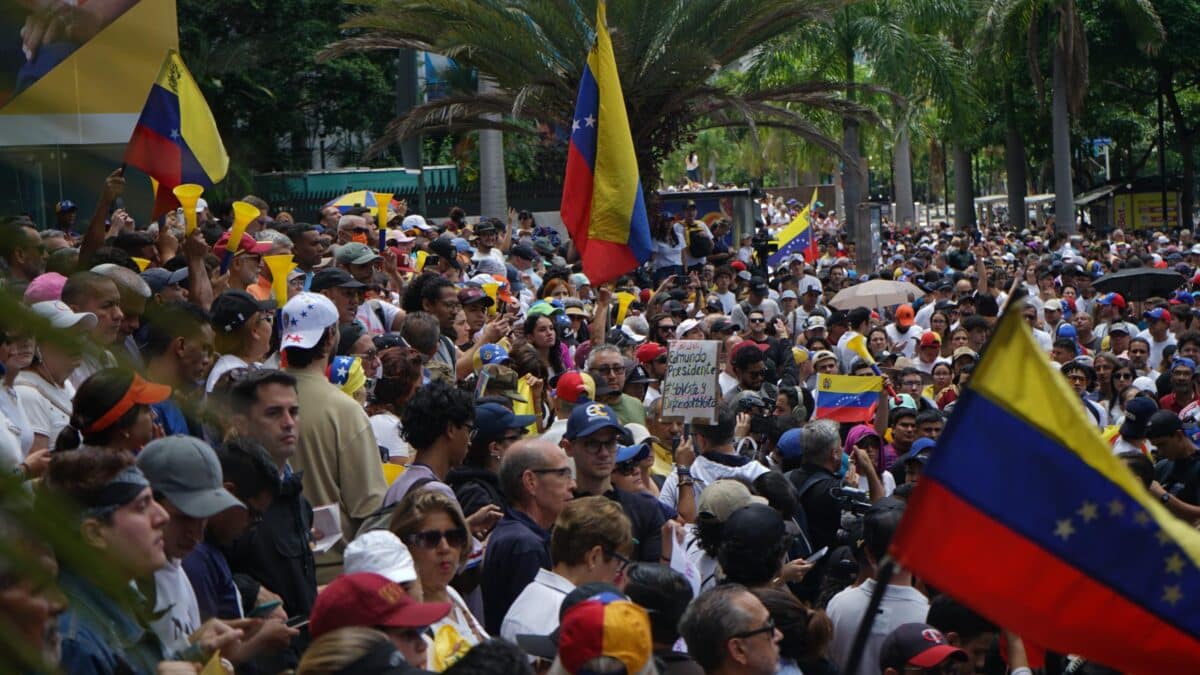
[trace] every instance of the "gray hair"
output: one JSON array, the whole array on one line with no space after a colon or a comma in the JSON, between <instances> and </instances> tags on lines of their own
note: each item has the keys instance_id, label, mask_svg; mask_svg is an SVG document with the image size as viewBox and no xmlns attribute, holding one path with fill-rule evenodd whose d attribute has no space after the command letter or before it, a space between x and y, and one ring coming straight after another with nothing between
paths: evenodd
<instances>
[{"instance_id":1,"label":"gray hair","mask_svg":"<svg viewBox=\"0 0 1200 675\"><path fill-rule=\"evenodd\" d=\"M49 229L41 231L40 235L43 241L60 237L69 239L68 235L64 231L55 229Z\"/></svg>"},{"instance_id":2,"label":"gray hair","mask_svg":"<svg viewBox=\"0 0 1200 675\"><path fill-rule=\"evenodd\" d=\"M739 584L727 584L714 587L700 594L687 608L680 621L680 632L686 643L690 654L706 672L711 672L720 666L725 658L725 645L732 636L749 628L750 615L735 601L741 596L751 596L747 588Z\"/></svg>"},{"instance_id":3,"label":"gray hair","mask_svg":"<svg viewBox=\"0 0 1200 675\"><path fill-rule=\"evenodd\" d=\"M503 493L512 505L520 505L526 498L523 482L525 471L542 468L546 464L545 451L555 447L551 442L539 439L528 439L515 442L504 454L499 471L499 478Z\"/></svg>"},{"instance_id":4,"label":"gray hair","mask_svg":"<svg viewBox=\"0 0 1200 675\"><path fill-rule=\"evenodd\" d=\"M347 215L349 214L340 216L337 228L340 230L344 228L351 227L360 223L366 225L366 220L364 217L356 215Z\"/></svg>"},{"instance_id":5,"label":"gray hair","mask_svg":"<svg viewBox=\"0 0 1200 675\"><path fill-rule=\"evenodd\" d=\"M280 247L289 250L294 249L294 243L283 233L277 230L269 229L264 229L255 235L256 241L269 241L275 247Z\"/></svg>"},{"instance_id":6,"label":"gray hair","mask_svg":"<svg viewBox=\"0 0 1200 675\"><path fill-rule=\"evenodd\" d=\"M804 462L819 464L829 457L835 448L839 448L841 444L838 424L832 420L824 419L810 421L804 426L802 456Z\"/></svg>"},{"instance_id":7,"label":"gray hair","mask_svg":"<svg viewBox=\"0 0 1200 675\"><path fill-rule=\"evenodd\" d=\"M595 357L602 354L610 353L615 354L623 359L625 359L621 351L616 345L605 343L594 347L588 354L585 365L585 370L591 370L595 363Z\"/></svg>"},{"instance_id":8,"label":"gray hair","mask_svg":"<svg viewBox=\"0 0 1200 675\"><path fill-rule=\"evenodd\" d=\"M112 263L103 263L92 268L92 272L110 279L117 285L119 290L139 296L148 300L152 294L150 287L140 275L125 267Z\"/></svg>"}]
</instances>

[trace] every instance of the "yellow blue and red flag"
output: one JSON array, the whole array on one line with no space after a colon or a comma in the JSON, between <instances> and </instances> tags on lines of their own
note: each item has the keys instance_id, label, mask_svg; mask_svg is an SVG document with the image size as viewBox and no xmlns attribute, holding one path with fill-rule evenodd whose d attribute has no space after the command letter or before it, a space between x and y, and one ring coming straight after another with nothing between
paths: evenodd
<instances>
[{"instance_id":1,"label":"yellow blue and red flag","mask_svg":"<svg viewBox=\"0 0 1200 675\"><path fill-rule=\"evenodd\" d=\"M810 201L782 231L775 237L779 248L768 257L768 265L772 267L778 267L786 257L799 254L803 256L806 262L813 262L817 256L815 233L814 229L811 225L811 214L816 202L818 192L815 187Z\"/></svg>"},{"instance_id":2,"label":"yellow blue and red flag","mask_svg":"<svg viewBox=\"0 0 1200 675\"><path fill-rule=\"evenodd\" d=\"M199 88L177 51L169 50L127 146L124 162L143 171L157 182L153 217L180 205L171 189L183 183L199 184L207 188L222 180L227 173L229 160L212 114Z\"/></svg>"},{"instance_id":3,"label":"yellow blue and red flag","mask_svg":"<svg viewBox=\"0 0 1200 675\"><path fill-rule=\"evenodd\" d=\"M882 378L877 376L864 376L819 374L816 402L815 418L826 419L847 423L868 422L875 416L875 407L878 402L882 385Z\"/></svg>"},{"instance_id":4,"label":"yellow blue and red flag","mask_svg":"<svg viewBox=\"0 0 1200 675\"><path fill-rule=\"evenodd\" d=\"M596 39L583 70L572 124L560 214L582 258L584 273L595 284L606 283L634 269L650 257L652 250L650 231L634 148L611 40L607 29L605 3L601 0L597 6Z\"/></svg>"},{"instance_id":5,"label":"yellow blue and red flag","mask_svg":"<svg viewBox=\"0 0 1200 675\"><path fill-rule=\"evenodd\" d=\"M964 390L910 501L891 549L899 564L996 623L1049 650L1079 655L1127 673L1191 672L1200 661L1200 615L1193 602L1200 594L1200 534L1188 523L1173 516L1151 495L1103 441L1063 377L1052 368L1017 312L1005 312L982 360Z\"/></svg>"}]
</instances>

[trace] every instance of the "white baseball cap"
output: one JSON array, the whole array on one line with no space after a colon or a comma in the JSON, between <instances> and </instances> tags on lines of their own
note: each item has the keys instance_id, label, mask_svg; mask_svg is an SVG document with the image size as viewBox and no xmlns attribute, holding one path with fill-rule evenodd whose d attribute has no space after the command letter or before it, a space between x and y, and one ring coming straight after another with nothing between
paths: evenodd
<instances>
[{"instance_id":1,"label":"white baseball cap","mask_svg":"<svg viewBox=\"0 0 1200 675\"><path fill-rule=\"evenodd\" d=\"M54 328L62 329L80 326L86 330L90 330L97 325L98 319L94 314L89 312L79 313L75 312L65 303L60 300L50 300L34 303L31 307L32 311L39 316L49 321Z\"/></svg>"},{"instance_id":2,"label":"white baseball cap","mask_svg":"<svg viewBox=\"0 0 1200 675\"><path fill-rule=\"evenodd\" d=\"M413 214L405 217L402 222L401 229L407 231L413 229L418 229L424 231L429 231L434 229L427 222L424 217L418 214Z\"/></svg>"},{"instance_id":3,"label":"white baseball cap","mask_svg":"<svg viewBox=\"0 0 1200 675\"><path fill-rule=\"evenodd\" d=\"M407 547L397 535L387 530L372 530L359 535L348 544L344 552L344 574L364 572L374 573L388 578L392 582L402 584L416 581L417 577L413 559Z\"/></svg>"},{"instance_id":4,"label":"white baseball cap","mask_svg":"<svg viewBox=\"0 0 1200 675\"><path fill-rule=\"evenodd\" d=\"M337 323L339 316L338 310L331 300L320 294L309 292L301 292L292 297L282 309L283 327L283 336L281 340L281 348L296 347L308 349L314 346L321 338L329 327Z\"/></svg>"}]
</instances>

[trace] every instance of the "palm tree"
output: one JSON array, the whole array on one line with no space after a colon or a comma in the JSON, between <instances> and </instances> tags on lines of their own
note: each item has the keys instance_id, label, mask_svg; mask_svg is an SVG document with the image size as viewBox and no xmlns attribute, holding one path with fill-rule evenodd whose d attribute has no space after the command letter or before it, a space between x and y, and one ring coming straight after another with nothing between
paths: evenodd
<instances>
[{"instance_id":1,"label":"palm tree","mask_svg":"<svg viewBox=\"0 0 1200 675\"><path fill-rule=\"evenodd\" d=\"M504 219L508 206L506 191L506 175L504 159L503 132L496 129L480 129L479 134L480 178L481 216ZM481 95L487 95L496 88L494 82L490 77L478 77L478 90ZM500 116L493 114L486 118L496 122Z\"/></svg>"},{"instance_id":2,"label":"palm tree","mask_svg":"<svg viewBox=\"0 0 1200 675\"><path fill-rule=\"evenodd\" d=\"M864 119L875 119L869 108L844 99L836 82L802 82L746 91L712 76L724 70L744 68L763 55L762 45L778 37L825 20L848 0L658 0L610 0L607 13L643 186L657 187L662 161L694 133L703 128L741 127L785 129L833 153L843 155L841 147L802 113L802 109L818 108ZM442 54L492 80L496 87L488 92L451 95L419 106L392 121L368 151L375 154L396 141L427 131L473 131L488 129L525 134L536 133L535 119L562 130L569 127L581 72L594 37L595 0L349 0L365 8L345 25L356 34L330 45L319 57L323 60L359 51L411 48Z\"/></svg>"},{"instance_id":3,"label":"palm tree","mask_svg":"<svg viewBox=\"0 0 1200 675\"><path fill-rule=\"evenodd\" d=\"M1070 119L1081 110L1087 92L1088 76L1088 49L1085 31L1075 0L993 0L986 14L984 28L987 39L981 47L1019 53L1022 41L1028 56L1031 77L1037 90L1039 101L1044 100L1044 80L1039 61L1044 23L1050 21L1052 34L1051 56L1052 70L1052 94L1051 99L1055 196L1055 228L1069 234L1076 232L1071 165ZM1133 35L1139 48L1148 54L1156 51L1164 36L1163 26L1150 0L1117 0L1108 4L1119 12Z\"/></svg>"}]
</instances>

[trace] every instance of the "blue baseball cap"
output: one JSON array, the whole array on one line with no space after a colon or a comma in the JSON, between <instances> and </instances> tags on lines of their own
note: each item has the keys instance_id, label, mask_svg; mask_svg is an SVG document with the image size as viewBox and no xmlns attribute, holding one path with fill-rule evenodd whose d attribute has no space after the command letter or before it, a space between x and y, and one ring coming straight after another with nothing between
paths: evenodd
<instances>
[{"instance_id":1,"label":"blue baseball cap","mask_svg":"<svg viewBox=\"0 0 1200 675\"><path fill-rule=\"evenodd\" d=\"M476 406L475 417L475 428L476 438L488 441L499 439L507 430L522 430L535 422L537 417L530 415L516 415L508 408L498 403L486 402Z\"/></svg>"},{"instance_id":2,"label":"blue baseball cap","mask_svg":"<svg viewBox=\"0 0 1200 675\"><path fill-rule=\"evenodd\" d=\"M56 213L64 213L78 210L78 206L71 200L62 200L56 204L55 209Z\"/></svg>"},{"instance_id":3,"label":"blue baseball cap","mask_svg":"<svg viewBox=\"0 0 1200 675\"><path fill-rule=\"evenodd\" d=\"M1156 321L1160 320L1169 321L1171 317L1169 311L1161 307L1157 307L1147 311L1142 316L1152 321Z\"/></svg>"},{"instance_id":4,"label":"blue baseball cap","mask_svg":"<svg viewBox=\"0 0 1200 675\"><path fill-rule=\"evenodd\" d=\"M615 413L609 406L599 403L592 403L585 405L578 405L572 411L568 421L567 428L563 436L567 440L574 440L580 437L586 437L604 429L612 428L620 432L624 430Z\"/></svg>"},{"instance_id":5,"label":"blue baseball cap","mask_svg":"<svg viewBox=\"0 0 1200 675\"><path fill-rule=\"evenodd\" d=\"M1056 337L1059 338L1068 338L1073 340L1077 340L1077 333L1074 327L1069 324L1061 324L1057 330Z\"/></svg>"},{"instance_id":6,"label":"blue baseball cap","mask_svg":"<svg viewBox=\"0 0 1200 675\"><path fill-rule=\"evenodd\" d=\"M643 442L637 444L619 447L615 459L615 463L619 464L629 462L640 462L649 456L650 448L647 442Z\"/></svg>"},{"instance_id":7,"label":"blue baseball cap","mask_svg":"<svg viewBox=\"0 0 1200 675\"><path fill-rule=\"evenodd\" d=\"M923 464L928 463L928 455L936 446L936 440L927 437L923 437L916 440L908 451L896 461L901 464L911 461L918 461Z\"/></svg>"},{"instance_id":8,"label":"blue baseball cap","mask_svg":"<svg viewBox=\"0 0 1200 675\"><path fill-rule=\"evenodd\" d=\"M1195 361L1186 357L1174 357L1171 363L1171 368L1172 370L1178 367L1182 366L1194 373L1197 367Z\"/></svg>"},{"instance_id":9,"label":"blue baseball cap","mask_svg":"<svg viewBox=\"0 0 1200 675\"><path fill-rule=\"evenodd\" d=\"M505 348L499 345L490 343L480 346L477 352L481 365L496 364L501 363L509 358L509 354Z\"/></svg>"},{"instance_id":10,"label":"blue baseball cap","mask_svg":"<svg viewBox=\"0 0 1200 675\"><path fill-rule=\"evenodd\" d=\"M188 279L188 269L185 267L172 272L160 267L156 267L147 270L141 273L142 278L150 288L152 293L156 294L164 290L167 286L179 284Z\"/></svg>"},{"instance_id":11,"label":"blue baseball cap","mask_svg":"<svg viewBox=\"0 0 1200 675\"><path fill-rule=\"evenodd\" d=\"M796 459L801 457L803 448L803 428L793 428L785 432L780 438L777 444L777 449L780 455L787 459Z\"/></svg>"}]
</instances>

